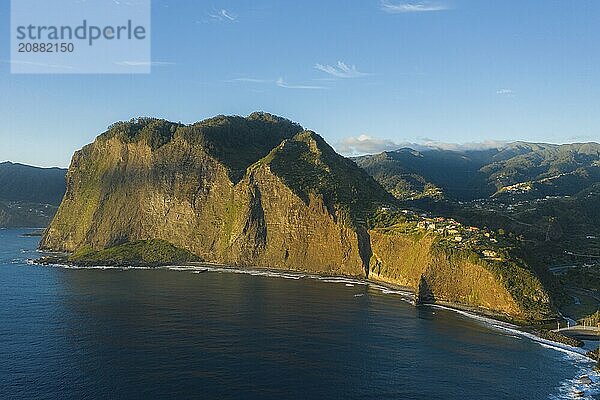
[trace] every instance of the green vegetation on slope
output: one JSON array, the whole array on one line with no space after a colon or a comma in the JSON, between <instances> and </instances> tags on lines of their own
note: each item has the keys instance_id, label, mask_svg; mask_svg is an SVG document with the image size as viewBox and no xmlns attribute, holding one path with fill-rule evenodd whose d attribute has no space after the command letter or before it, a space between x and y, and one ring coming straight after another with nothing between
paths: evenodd
<instances>
[{"instance_id":1,"label":"green vegetation on slope","mask_svg":"<svg viewBox=\"0 0 600 400\"><path fill-rule=\"evenodd\" d=\"M467 263L480 266L491 273L497 282L503 285L530 320L543 319L553 314L543 287L536 275L523 260L516 256L515 249L519 247L519 243L513 238L497 234L487 230L463 225L454 220L441 217L431 218L421 216L406 210L404 212L379 210L369 217L369 228L390 235L395 235L410 238L415 242L420 241L427 236L432 240L431 251L432 255L440 254L453 265L463 265Z\"/></svg>"},{"instance_id":2,"label":"green vegetation on slope","mask_svg":"<svg viewBox=\"0 0 600 400\"><path fill-rule=\"evenodd\" d=\"M600 158L600 143L581 143L558 145L517 142L508 145L501 149L481 171L487 176L489 181L499 190L503 187L529 181L538 181L559 176L563 174L580 173L586 170L593 175L587 178L583 177L581 182L571 182L565 183L563 188L555 188L556 193L548 193L543 195L560 195L573 194L592 184L600 175L598 175L599 167L596 163Z\"/></svg>"},{"instance_id":3,"label":"green vegetation on slope","mask_svg":"<svg viewBox=\"0 0 600 400\"><path fill-rule=\"evenodd\" d=\"M0 202L0 227L7 228L33 227L42 228L48 226L57 209L57 206L48 204L13 202Z\"/></svg>"},{"instance_id":4,"label":"green vegetation on slope","mask_svg":"<svg viewBox=\"0 0 600 400\"><path fill-rule=\"evenodd\" d=\"M141 117L127 121L121 121L110 125L108 131L102 134L99 138L106 139L117 137L126 142L131 142L146 141L152 150L156 150L171 140L178 128L184 125L174 123L161 119L146 117Z\"/></svg>"},{"instance_id":5,"label":"green vegetation on slope","mask_svg":"<svg viewBox=\"0 0 600 400\"><path fill-rule=\"evenodd\" d=\"M352 223L364 224L368 214L375 210L377 206L396 202L377 182L350 160L337 154L319 135L310 131L305 131L284 142L273 150L262 162L269 164L271 171L283 179L287 186L306 202L310 193L322 196L325 204L333 211L338 211L349 216Z\"/></svg>"},{"instance_id":6,"label":"green vegetation on slope","mask_svg":"<svg viewBox=\"0 0 600 400\"><path fill-rule=\"evenodd\" d=\"M190 143L202 146L206 152L223 164L228 170L230 177L234 183L240 180L249 166L265 156L284 139L290 138L303 130L301 126L286 119L262 112L255 112L246 117L221 115L190 125L185 125L160 119L144 117L116 123L110 126L108 130L99 137L100 140L107 140L115 137L127 143L145 141L153 151L176 139L182 139Z\"/></svg>"},{"instance_id":7,"label":"green vegetation on slope","mask_svg":"<svg viewBox=\"0 0 600 400\"><path fill-rule=\"evenodd\" d=\"M262 112L256 112L245 118L218 116L190 126L186 131L186 135L198 135L204 148L231 171L230 175L234 183L240 180L244 175L248 167L264 157L274 148L284 140L292 137L303 130L301 126L286 119Z\"/></svg>"},{"instance_id":8,"label":"green vegetation on slope","mask_svg":"<svg viewBox=\"0 0 600 400\"><path fill-rule=\"evenodd\" d=\"M527 198L548 196L572 195L584 189L600 179L600 144L590 143L557 145L516 142L496 148L483 150L455 151L432 149L417 151L410 149L404 149L356 158L356 162L383 185L389 191L401 199L412 199L420 197L440 197L440 190L448 199L464 201L488 197L496 192L500 195L519 195Z\"/></svg>"},{"instance_id":9,"label":"green vegetation on slope","mask_svg":"<svg viewBox=\"0 0 600 400\"><path fill-rule=\"evenodd\" d=\"M21 202L43 204L59 205L65 191L65 178L66 170L59 168L41 168L8 162L4 162L0 164L0 201Z\"/></svg>"},{"instance_id":10,"label":"green vegetation on slope","mask_svg":"<svg viewBox=\"0 0 600 400\"><path fill-rule=\"evenodd\" d=\"M410 149L401 149L396 151L380 153L376 155L359 157L355 159L356 163L363 168L395 196L400 199L410 199L422 197L431 197L438 198L443 195L451 198L470 199L490 195L495 191L487 182L485 176L478 171L484 164L480 154L471 155L453 151L437 150L417 151Z\"/></svg>"},{"instance_id":11,"label":"green vegetation on slope","mask_svg":"<svg viewBox=\"0 0 600 400\"><path fill-rule=\"evenodd\" d=\"M155 239L150 240L138 241L124 244L97 251L95 251L87 247L80 249L69 257L69 261L82 265L132 265L155 266L169 264L199 261L199 258L187 250L179 248L166 241Z\"/></svg>"},{"instance_id":12,"label":"green vegetation on slope","mask_svg":"<svg viewBox=\"0 0 600 400\"><path fill-rule=\"evenodd\" d=\"M448 201L427 201L423 200L409 203L410 206L455 218L464 223L488 228L495 231L502 229L510 235L521 239L523 246L527 247L528 260L536 259L537 263L546 267L592 262L600 257L600 182L571 197L550 198L518 201L510 205L494 200L485 200L460 204Z\"/></svg>"},{"instance_id":13,"label":"green vegetation on slope","mask_svg":"<svg viewBox=\"0 0 600 400\"><path fill-rule=\"evenodd\" d=\"M48 225L55 212L65 192L66 187L65 180L66 170L58 168L41 168L7 162L2 162L0 166L0 227L44 227Z\"/></svg>"}]
</instances>

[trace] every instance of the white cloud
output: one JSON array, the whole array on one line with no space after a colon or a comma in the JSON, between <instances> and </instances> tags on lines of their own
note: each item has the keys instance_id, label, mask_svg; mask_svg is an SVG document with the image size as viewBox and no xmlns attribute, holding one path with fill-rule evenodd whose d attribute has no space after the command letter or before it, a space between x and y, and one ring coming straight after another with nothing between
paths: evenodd
<instances>
[{"instance_id":1,"label":"white cloud","mask_svg":"<svg viewBox=\"0 0 600 400\"><path fill-rule=\"evenodd\" d=\"M335 144L336 150L342 154L349 156L355 156L369 154L375 154L387 151L395 151L402 148L410 148L418 151L437 150L458 151L456 152L472 151L502 148L509 142L493 140L487 140L482 142L450 143L442 142L429 139L423 139L422 143L408 142L396 142L392 140L378 138L364 134L356 137L351 136L343 139Z\"/></svg>"},{"instance_id":2,"label":"white cloud","mask_svg":"<svg viewBox=\"0 0 600 400\"><path fill-rule=\"evenodd\" d=\"M320 86L299 85L292 85L285 82L283 78L280 77L275 83L278 87L290 89L298 89L315 90L326 89L326 87Z\"/></svg>"},{"instance_id":3,"label":"white cloud","mask_svg":"<svg viewBox=\"0 0 600 400\"><path fill-rule=\"evenodd\" d=\"M427 1L425 2L411 3L407 2L393 3L387 0L382 0L381 4L381 8L384 12L393 14L400 13L430 12L435 11L441 11L451 9L448 5L436 2L431 2Z\"/></svg>"},{"instance_id":4,"label":"white cloud","mask_svg":"<svg viewBox=\"0 0 600 400\"><path fill-rule=\"evenodd\" d=\"M232 22L237 21L238 17L234 15L229 11L225 9L221 9L208 14L212 19L220 21L228 21Z\"/></svg>"},{"instance_id":5,"label":"white cloud","mask_svg":"<svg viewBox=\"0 0 600 400\"><path fill-rule=\"evenodd\" d=\"M385 151L391 151L396 150L401 146L391 140L377 138L364 134L357 137L348 137L343 139L334 145L335 149L342 154L352 156L379 153Z\"/></svg>"},{"instance_id":6,"label":"white cloud","mask_svg":"<svg viewBox=\"0 0 600 400\"><path fill-rule=\"evenodd\" d=\"M316 69L329 74L336 77L341 78L355 78L365 76L369 74L358 71L355 65L350 66L339 60L336 66L326 65L320 64L318 62L315 66Z\"/></svg>"},{"instance_id":7,"label":"white cloud","mask_svg":"<svg viewBox=\"0 0 600 400\"><path fill-rule=\"evenodd\" d=\"M237 18L237 16L230 15L228 11L224 9L223 8L220 12L220 14L222 17L231 21L235 21Z\"/></svg>"},{"instance_id":8,"label":"white cloud","mask_svg":"<svg viewBox=\"0 0 600 400\"><path fill-rule=\"evenodd\" d=\"M496 94L501 95L508 96L510 97L514 96L514 91L510 89L504 88L496 91Z\"/></svg>"}]
</instances>

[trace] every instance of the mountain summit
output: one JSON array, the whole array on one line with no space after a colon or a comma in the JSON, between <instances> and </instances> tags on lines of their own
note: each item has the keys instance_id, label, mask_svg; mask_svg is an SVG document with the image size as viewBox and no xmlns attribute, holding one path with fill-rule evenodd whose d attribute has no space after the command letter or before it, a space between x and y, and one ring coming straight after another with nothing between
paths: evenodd
<instances>
[{"instance_id":1,"label":"mountain summit","mask_svg":"<svg viewBox=\"0 0 600 400\"><path fill-rule=\"evenodd\" d=\"M540 282L519 261L486 261L472 250L456 248L458 234L439 234L424 227L427 222L415 214L404 214L397 210L396 200L353 161L338 154L317 134L288 120L265 113L254 113L247 117L219 116L189 126L152 118L142 118L115 124L74 155L67 176L67 193L41 243L43 249L72 252L71 260L85 264L97 262L181 262L195 259L240 267L272 268L373 279L381 282L413 288L422 300L451 302L520 319L540 319L550 314L549 299ZM454 222L448 221L448 233L462 229ZM440 224L439 232L447 232Z\"/></svg>"},{"instance_id":2,"label":"mountain summit","mask_svg":"<svg viewBox=\"0 0 600 400\"><path fill-rule=\"evenodd\" d=\"M94 142L75 154L69 171L65 198L42 243L43 248L72 251L86 247L101 249L137 240L161 239L190 250L205 260L230 264L293 269L315 268L322 272L362 276L370 259L359 252L366 216L380 205L394 200L385 190L351 161L337 154L320 136L289 121L266 113L254 113L246 118L220 116L187 126L156 119L144 118L114 124Z\"/></svg>"}]
</instances>

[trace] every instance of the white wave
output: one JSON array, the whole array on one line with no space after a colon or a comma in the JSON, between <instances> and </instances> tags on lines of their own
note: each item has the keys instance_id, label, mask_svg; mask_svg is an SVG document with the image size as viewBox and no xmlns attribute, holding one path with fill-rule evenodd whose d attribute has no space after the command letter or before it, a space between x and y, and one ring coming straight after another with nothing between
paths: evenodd
<instances>
[{"instance_id":1,"label":"white wave","mask_svg":"<svg viewBox=\"0 0 600 400\"><path fill-rule=\"evenodd\" d=\"M519 328L516 325L505 322L500 321L487 317L470 312L451 307L438 304L431 304L430 306L433 308L442 309L454 312L462 315L479 321L487 324L500 326L513 329Z\"/></svg>"},{"instance_id":2,"label":"white wave","mask_svg":"<svg viewBox=\"0 0 600 400\"><path fill-rule=\"evenodd\" d=\"M547 343L542 341L534 340L541 346L545 348L550 349L561 352L567 355L571 358L575 360L581 359L581 357L582 353L566 348L560 346L556 346L554 343L550 344Z\"/></svg>"},{"instance_id":3,"label":"white wave","mask_svg":"<svg viewBox=\"0 0 600 400\"><path fill-rule=\"evenodd\" d=\"M328 283L344 284L349 287L356 285L365 285L384 294L398 295L402 300L414 305L414 293L406 290L393 289L381 284L346 277L324 276L288 271L279 272L265 269L248 269L234 268L218 264L202 264L198 265L175 265L158 267L173 271L197 273L207 272L222 273L233 273L257 276L299 280L300 279L314 279ZM547 348L563 352L583 360L589 360L581 349L543 339L533 334L522 331L515 325L465 311L433 303L431 307L448 310L478 321L486 326L503 331L513 337L526 337ZM87 267L61 264L48 264L45 266L81 270L91 269L100 270L138 270L157 269L152 267L124 266L91 266ZM35 264L34 260L27 260L27 264ZM359 294L354 297L365 295Z\"/></svg>"},{"instance_id":4,"label":"white wave","mask_svg":"<svg viewBox=\"0 0 600 400\"><path fill-rule=\"evenodd\" d=\"M164 267L161 267L169 270L178 271L196 271L201 269L204 270L207 268L201 268L193 266L168 266Z\"/></svg>"},{"instance_id":5,"label":"white wave","mask_svg":"<svg viewBox=\"0 0 600 400\"><path fill-rule=\"evenodd\" d=\"M369 288L377 290L384 294L392 295L396 295L400 297L404 301L413 305L415 305L415 300L413 292L407 290L397 289L393 289L389 287L380 284L374 283L369 283Z\"/></svg>"},{"instance_id":6,"label":"white wave","mask_svg":"<svg viewBox=\"0 0 600 400\"><path fill-rule=\"evenodd\" d=\"M137 266L110 266L106 265L88 266L81 266L69 264L54 263L40 264L32 260L26 260L27 264L32 265L36 265L44 267L54 268L58 268L76 270L115 270L122 271L143 270L147 270L154 269L153 267Z\"/></svg>"},{"instance_id":7,"label":"white wave","mask_svg":"<svg viewBox=\"0 0 600 400\"><path fill-rule=\"evenodd\" d=\"M261 269L234 268L218 264L203 264L198 265L186 266L180 266L182 265L162 267L170 270L197 273L205 272L246 274L247 275L297 280L302 279L312 279L327 283L339 284L343 284L348 287L361 286L366 286L386 294L398 295L401 300L414 305L414 294L406 290L392 289L383 285L363 280L345 277L325 276L289 271L284 271L280 272L271 270Z\"/></svg>"},{"instance_id":8,"label":"white wave","mask_svg":"<svg viewBox=\"0 0 600 400\"><path fill-rule=\"evenodd\" d=\"M513 338L518 340L522 340L523 338L519 336L510 334L504 334L505 337Z\"/></svg>"},{"instance_id":9,"label":"white wave","mask_svg":"<svg viewBox=\"0 0 600 400\"><path fill-rule=\"evenodd\" d=\"M172 266L162 267L169 270L198 273L203 272L226 273L233 273L267 277L272 277L298 280L309 276L305 274L289 272L278 272L269 270L249 269L239 269L222 266L218 266L215 264L204 264L196 266Z\"/></svg>"},{"instance_id":10,"label":"white wave","mask_svg":"<svg viewBox=\"0 0 600 400\"><path fill-rule=\"evenodd\" d=\"M530 333L522 331L515 325L467 312L440 305L432 305L432 307L444 309L466 316L479 322L493 329L507 333L507 336L517 339L526 338L549 350L562 353L567 361L575 365L579 366L577 376L574 378L566 380L559 384L558 393L550 396L549 398L557 400L578 398L589 399L597 399L596 395L600 394L600 376L592 368L594 361L587 357L583 349L547 340ZM579 381L579 377L583 375L588 375L594 382L590 385L582 385ZM581 390L585 393L583 397L575 397L575 390Z\"/></svg>"},{"instance_id":11,"label":"white wave","mask_svg":"<svg viewBox=\"0 0 600 400\"><path fill-rule=\"evenodd\" d=\"M585 354L585 350L575 347L541 338L538 336L531 333L520 330L517 326L509 323L495 320L494 319L457 309L440 305L430 305L433 307L452 311L478 321L483 324L494 329L510 333L511 335L525 337L539 344L543 347L563 352L570 355L579 360L592 362Z\"/></svg>"},{"instance_id":12,"label":"white wave","mask_svg":"<svg viewBox=\"0 0 600 400\"><path fill-rule=\"evenodd\" d=\"M600 377L597 372L590 368L589 364L584 366L580 366L575 377L561 381L557 389L557 393L550 396L550 399L558 400L563 399L572 399L576 398L581 399L597 399L600 392ZM583 383L579 378L584 375L588 376L592 382L589 384ZM575 391L580 391L585 394L582 396L576 396Z\"/></svg>"},{"instance_id":13,"label":"white wave","mask_svg":"<svg viewBox=\"0 0 600 400\"><path fill-rule=\"evenodd\" d=\"M515 325L465 311L441 305L434 304L430 307L451 311L477 321L491 328L502 332L507 336L518 340L524 338L530 339L545 348L563 353L571 362L583 364L577 377L563 381L558 388L558 394L550 397L556 399L573 398L573 388L579 387L578 377L585 374L591 377L594 383L584 388L586 396L600 393L598 386L600 382L600 377L591 370L592 361L587 357L582 349L546 340L527 332L522 331ZM202 264L200 265L173 265L159 268L180 272L201 273L207 272L220 273L233 273L257 276L299 280L300 279L314 279L325 283L342 284L348 287L353 287L357 285L363 285L387 295L396 295L403 301L414 305L414 293L406 290L394 289L381 284L362 280L343 277L324 276L286 271L279 272L270 270L232 268L227 266L215 264ZM78 270L92 269L97 270L123 270L121 271L156 269L151 267L116 266L97 266L85 267L61 264L49 264L44 266ZM364 297L365 293L356 293L353 297ZM32 260L28 259L26 264L37 264Z\"/></svg>"},{"instance_id":14,"label":"white wave","mask_svg":"<svg viewBox=\"0 0 600 400\"><path fill-rule=\"evenodd\" d=\"M315 280L316 279L323 282L332 283L339 283L355 285L366 285L369 283L361 280L344 277L326 276L315 276Z\"/></svg>"}]
</instances>

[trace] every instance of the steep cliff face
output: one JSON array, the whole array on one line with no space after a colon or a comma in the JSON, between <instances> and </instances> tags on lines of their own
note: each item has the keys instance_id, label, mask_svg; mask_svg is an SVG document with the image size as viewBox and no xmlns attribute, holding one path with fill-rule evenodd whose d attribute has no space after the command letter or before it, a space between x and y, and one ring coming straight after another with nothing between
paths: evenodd
<instances>
[{"instance_id":1,"label":"steep cliff face","mask_svg":"<svg viewBox=\"0 0 600 400\"><path fill-rule=\"evenodd\" d=\"M408 236L387 234L366 228L367 217L378 207L395 202L390 194L351 161L337 154L320 136L286 120L262 112L246 117L218 117L188 126L152 119L141 119L115 125L74 155L67 177L67 192L57 213L41 242L41 248L87 254L128 243L157 240L191 252L202 260L243 267L247 266L275 268L369 278L412 287L439 300L480 307L518 317L532 316L522 298L514 294L505 280L478 263L462 260L435 249L434 238L426 237L416 241ZM543 287L530 286L531 291L547 304Z\"/></svg>"},{"instance_id":2,"label":"steep cliff face","mask_svg":"<svg viewBox=\"0 0 600 400\"><path fill-rule=\"evenodd\" d=\"M440 248L434 234L426 234L422 236L402 235L371 229L370 234L373 253L370 264L370 279L415 288L418 300L429 302L446 302L469 307L475 307L491 313L504 315L526 321L544 319L551 315L550 298L537 278L516 260L503 260L501 268L492 261L482 259L475 254Z\"/></svg>"},{"instance_id":3,"label":"steep cliff face","mask_svg":"<svg viewBox=\"0 0 600 400\"><path fill-rule=\"evenodd\" d=\"M338 155L317 135L287 121L265 114L254 114L247 118L227 117L215 118L189 127L153 120L118 125L75 154L67 178L67 192L58 212L42 241L42 248L67 251L88 247L96 250L138 240L162 239L193 252L205 260L241 266L254 266L314 271L365 277L368 258L361 254L360 236L356 224L371 207L389 199L388 194L350 161Z\"/></svg>"}]
</instances>

